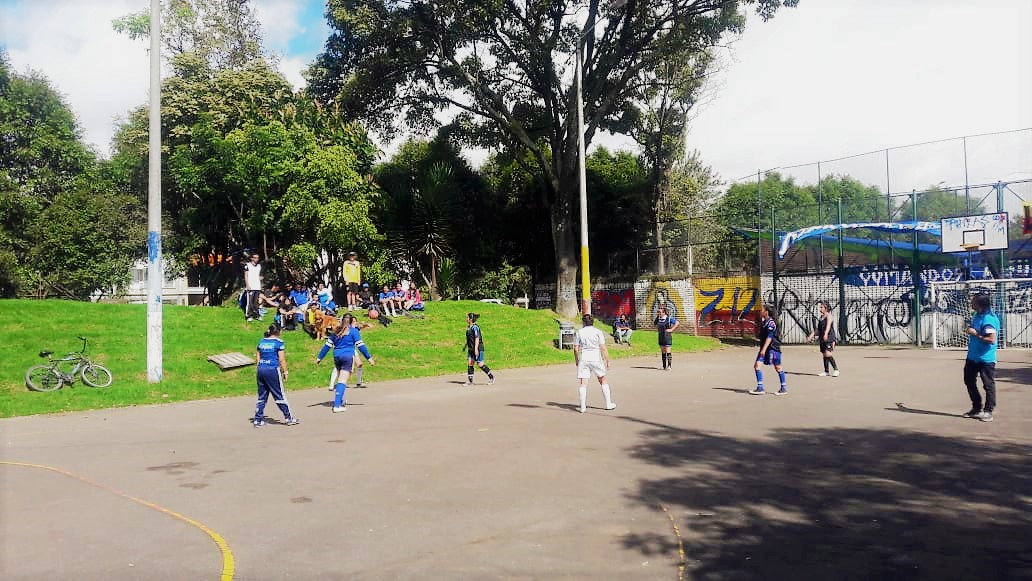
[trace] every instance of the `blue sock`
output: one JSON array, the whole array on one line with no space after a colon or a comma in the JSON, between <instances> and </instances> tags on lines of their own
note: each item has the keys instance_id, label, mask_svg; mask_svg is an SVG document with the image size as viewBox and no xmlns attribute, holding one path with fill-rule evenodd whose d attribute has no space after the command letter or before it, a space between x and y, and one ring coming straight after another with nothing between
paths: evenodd
<instances>
[{"instance_id":1,"label":"blue sock","mask_svg":"<svg viewBox=\"0 0 1032 581\"><path fill-rule=\"evenodd\" d=\"M336 383L335 388L334 407L339 408L343 406L344 396L347 386L343 383Z\"/></svg>"},{"instance_id":2,"label":"blue sock","mask_svg":"<svg viewBox=\"0 0 1032 581\"><path fill-rule=\"evenodd\" d=\"M757 383L757 389L762 390L763 388L763 374L762 370L755 370L755 372Z\"/></svg>"},{"instance_id":3,"label":"blue sock","mask_svg":"<svg viewBox=\"0 0 1032 581\"><path fill-rule=\"evenodd\" d=\"M786 390L786 373L783 371L779 371L778 373L780 380L780 385L782 390Z\"/></svg>"}]
</instances>

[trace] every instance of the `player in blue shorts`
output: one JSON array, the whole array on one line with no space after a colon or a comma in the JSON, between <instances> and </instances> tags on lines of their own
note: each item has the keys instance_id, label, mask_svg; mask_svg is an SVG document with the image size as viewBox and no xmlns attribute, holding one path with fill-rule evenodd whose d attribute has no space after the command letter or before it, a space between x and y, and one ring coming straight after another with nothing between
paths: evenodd
<instances>
[{"instance_id":1,"label":"player in blue shorts","mask_svg":"<svg viewBox=\"0 0 1032 581\"><path fill-rule=\"evenodd\" d=\"M761 345L754 365L754 369L757 381L757 387L748 393L755 395L761 395L765 393L761 365L772 365L780 377L780 389L774 395L787 395L786 376L781 365L781 342L776 320L776 312L773 306L763 305L761 309L761 318L759 330L759 338Z\"/></svg>"},{"instance_id":2,"label":"player in blue shorts","mask_svg":"<svg viewBox=\"0 0 1032 581\"><path fill-rule=\"evenodd\" d=\"M284 416L286 425L295 425L299 423L299 419L293 416L283 390L283 381L287 379L288 373L284 351L285 346L280 337L280 326L271 324L257 346L257 382L258 398L252 425L256 428L265 426L264 412L270 393Z\"/></svg>"},{"instance_id":3,"label":"player in blue shorts","mask_svg":"<svg viewBox=\"0 0 1032 581\"><path fill-rule=\"evenodd\" d=\"M495 378L489 367L484 364L484 345L483 338L480 327L476 324L480 315L475 313L467 313L467 320L466 342L467 358L467 386L473 386L474 364L480 368L488 377L488 384L490 385L494 383Z\"/></svg>"},{"instance_id":4,"label":"player in blue shorts","mask_svg":"<svg viewBox=\"0 0 1032 581\"><path fill-rule=\"evenodd\" d=\"M354 317L349 312L341 316L341 322L334 334L329 337L317 356L316 364L319 364L332 348L337 375L335 389L334 404L332 410L335 413L346 411L345 394L349 377L353 368L356 348L371 365L375 365L375 361L366 347L357 328L353 327Z\"/></svg>"}]
</instances>

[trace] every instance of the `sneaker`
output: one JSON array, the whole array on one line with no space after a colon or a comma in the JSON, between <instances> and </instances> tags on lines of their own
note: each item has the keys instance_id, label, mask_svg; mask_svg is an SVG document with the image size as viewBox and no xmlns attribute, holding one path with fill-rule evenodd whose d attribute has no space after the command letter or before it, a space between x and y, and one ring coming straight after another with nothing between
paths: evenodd
<instances>
[{"instance_id":1,"label":"sneaker","mask_svg":"<svg viewBox=\"0 0 1032 581\"><path fill-rule=\"evenodd\" d=\"M754 395L762 395L765 393L764 389L760 388L756 388L748 392L749 394Z\"/></svg>"},{"instance_id":2,"label":"sneaker","mask_svg":"<svg viewBox=\"0 0 1032 581\"><path fill-rule=\"evenodd\" d=\"M605 409L608 410L613 410L617 408L616 404L611 402L611 403L605 406Z\"/></svg>"},{"instance_id":3,"label":"sneaker","mask_svg":"<svg viewBox=\"0 0 1032 581\"><path fill-rule=\"evenodd\" d=\"M249 322L253 322L254 320L253 318L249 317L245 319L247 320L245 321Z\"/></svg>"},{"instance_id":4,"label":"sneaker","mask_svg":"<svg viewBox=\"0 0 1032 581\"><path fill-rule=\"evenodd\" d=\"M825 377L829 376L829 373L824 371L823 371L818 374L819 377Z\"/></svg>"},{"instance_id":5,"label":"sneaker","mask_svg":"<svg viewBox=\"0 0 1032 581\"><path fill-rule=\"evenodd\" d=\"M993 416L990 411L984 411L979 414L977 419L983 422L993 422Z\"/></svg>"},{"instance_id":6,"label":"sneaker","mask_svg":"<svg viewBox=\"0 0 1032 581\"><path fill-rule=\"evenodd\" d=\"M840 373L837 369L832 372L832 377L839 377Z\"/></svg>"},{"instance_id":7,"label":"sneaker","mask_svg":"<svg viewBox=\"0 0 1032 581\"><path fill-rule=\"evenodd\" d=\"M266 426L266 422L262 419L263 420L257 420L253 421L253 427L258 428Z\"/></svg>"},{"instance_id":8,"label":"sneaker","mask_svg":"<svg viewBox=\"0 0 1032 581\"><path fill-rule=\"evenodd\" d=\"M363 382L359 382L355 384L355 387L362 388L363 388L366 386Z\"/></svg>"},{"instance_id":9,"label":"sneaker","mask_svg":"<svg viewBox=\"0 0 1032 581\"><path fill-rule=\"evenodd\" d=\"M342 407L333 407L332 410L333 413L338 413L345 412L347 408L344 406Z\"/></svg>"},{"instance_id":10,"label":"sneaker","mask_svg":"<svg viewBox=\"0 0 1032 581\"><path fill-rule=\"evenodd\" d=\"M586 407L582 406L578 408L579 413L583 414L586 413Z\"/></svg>"},{"instance_id":11,"label":"sneaker","mask_svg":"<svg viewBox=\"0 0 1032 581\"><path fill-rule=\"evenodd\" d=\"M774 395L779 396L789 395L787 389L783 388L774 393Z\"/></svg>"},{"instance_id":12,"label":"sneaker","mask_svg":"<svg viewBox=\"0 0 1032 581\"><path fill-rule=\"evenodd\" d=\"M475 384L471 381L467 381L464 385L466 386L470 386L470 387L474 385Z\"/></svg>"},{"instance_id":13,"label":"sneaker","mask_svg":"<svg viewBox=\"0 0 1032 581\"><path fill-rule=\"evenodd\" d=\"M962 417L969 418L978 419L981 415L982 411L976 408L972 408L972 409L964 413Z\"/></svg>"},{"instance_id":14,"label":"sneaker","mask_svg":"<svg viewBox=\"0 0 1032 581\"><path fill-rule=\"evenodd\" d=\"M291 426L299 424L299 419L295 417L290 418L286 419L285 418L284 425Z\"/></svg>"},{"instance_id":15,"label":"sneaker","mask_svg":"<svg viewBox=\"0 0 1032 581\"><path fill-rule=\"evenodd\" d=\"M490 376L488 380L488 385L493 385L495 382L495 378L494 376Z\"/></svg>"}]
</instances>

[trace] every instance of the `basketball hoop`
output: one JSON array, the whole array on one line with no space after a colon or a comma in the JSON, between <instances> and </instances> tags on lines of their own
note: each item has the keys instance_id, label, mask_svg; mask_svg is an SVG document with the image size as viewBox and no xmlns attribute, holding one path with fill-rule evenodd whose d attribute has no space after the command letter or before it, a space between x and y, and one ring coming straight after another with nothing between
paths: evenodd
<instances>
[{"instance_id":1,"label":"basketball hoop","mask_svg":"<svg viewBox=\"0 0 1032 581\"><path fill-rule=\"evenodd\" d=\"M976 251L980 249L982 245L978 243L966 243L959 246L968 252Z\"/></svg>"}]
</instances>

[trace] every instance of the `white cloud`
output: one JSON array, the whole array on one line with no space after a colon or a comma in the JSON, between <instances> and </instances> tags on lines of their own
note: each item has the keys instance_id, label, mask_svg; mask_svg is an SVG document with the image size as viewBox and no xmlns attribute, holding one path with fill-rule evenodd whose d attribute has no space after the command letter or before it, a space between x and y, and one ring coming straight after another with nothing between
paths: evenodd
<instances>
[{"instance_id":1,"label":"white cloud","mask_svg":"<svg viewBox=\"0 0 1032 581\"><path fill-rule=\"evenodd\" d=\"M145 3L138 0L52 0L44 2L27 2L0 5L0 33L14 69L21 72L31 69L44 74L64 97L76 115L83 130L83 139L102 153L108 150L116 116L124 116L133 108L146 102L149 86L149 62L146 41L134 41L113 31L111 23L114 18L145 8Z\"/></svg>"}]
</instances>

